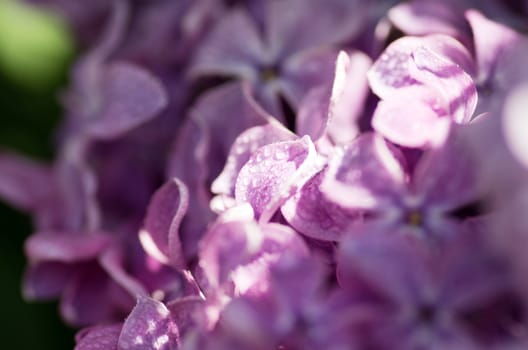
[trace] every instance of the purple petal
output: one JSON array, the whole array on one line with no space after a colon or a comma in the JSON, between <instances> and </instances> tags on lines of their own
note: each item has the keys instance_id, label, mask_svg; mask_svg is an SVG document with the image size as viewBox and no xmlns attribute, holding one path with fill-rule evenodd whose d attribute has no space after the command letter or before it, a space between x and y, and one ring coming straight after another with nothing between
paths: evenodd
<instances>
[{"instance_id":1,"label":"purple petal","mask_svg":"<svg viewBox=\"0 0 528 350\"><path fill-rule=\"evenodd\" d=\"M51 171L48 167L33 161L14 154L6 153L0 154L0 196L11 204L21 209L30 211L36 209L49 194L50 190L50 185L53 181Z\"/></svg>"},{"instance_id":2,"label":"purple petal","mask_svg":"<svg viewBox=\"0 0 528 350\"><path fill-rule=\"evenodd\" d=\"M291 57L281 66L280 82L281 86L281 92L289 103L297 110L302 100L311 89L322 85L327 85L331 83L332 75L334 70L337 54L337 50L314 50L302 52Z\"/></svg>"},{"instance_id":3,"label":"purple petal","mask_svg":"<svg viewBox=\"0 0 528 350\"><path fill-rule=\"evenodd\" d=\"M324 135L327 125L329 116L328 112L330 104L330 89L323 86L322 87L311 89L300 104L296 120L296 127L295 129L298 135L306 135L310 136L312 140L319 141Z\"/></svg>"},{"instance_id":4,"label":"purple petal","mask_svg":"<svg viewBox=\"0 0 528 350\"><path fill-rule=\"evenodd\" d=\"M101 85L102 93L102 98L100 110L89 129L90 134L99 138L114 138L156 117L168 103L168 98L165 90L158 79L140 67L127 63L121 62L109 65L105 70Z\"/></svg>"},{"instance_id":5,"label":"purple petal","mask_svg":"<svg viewBox=\"0 0 528 350\"><path fill-rule=\"evenodd\" d=\"M254 102L249 96L246 85L239 83L230 83L218 88L214 89L201 97L191 112L191 116L183 126L179 133L172 153L169 160L168 177L178 177L188 188L190 195L189 209L182 223L180 231L186 257L193 257L197 250L197 244L214 215L209 208L210 197L209 186L213 180L222 170L230 148L237 137L243 131L254 126L267 123L270 117L257 107ZM226 128L228 124L232 127Z\"/></svg>"},{"instance_id":6,"label":"purple petal","mask_svg":"<svg viewBox=\"0 0 528 350\"><path fill-rule=\"evenodd\" d=\"M516 158L525 168L528 167L528 145L526 136L528 131L528 125L526 115L527 105L526 97L528 93L528 85L521 85L512 90L507 97L504 107L503 112L502 126L503 126L505 140L508 148Z\"/></svg>"},{"instance_id":7,"label":"purple petal","mask_svg":"<svg viewBox=\"0 0 528 350\"><path fill-rule=\"evenodd\" d=\"M373 92L382 99L389 97L396 89L418 84L418 81L409 72L411 63L410 56L417 44L417 38L405 37L394 42L388 46L378 59L374 63L368 73L368 78L370 86Z\"/></svg>"},{"instance_id":8,"label":"purple petal","mask_svg":"<svg viewBox=\"0 0 528 350\"><path fill-rule=\"evenodd\" d=\"M203 298L196 296L190 296L188 297L180 298L170 301L167 305L167 307L170 311L172 317L177 325L179 330L182 335L184 335L188 332L192 331L196 327L196 323L195 319L203 307L204 306L204 302Z\"/></svg>"},{"instance_id":9,"label":"purple petal","mask_svg":"<svg viewBox=\"0 0 528 350\"><path fill-rule=\"evenodd\" d=\"M136 305L124 323L118 342L120 350L132 349L137 350L175 350L180 348L180 336L178 327L173 321L169 311L163 303L150 298L140 297Z\"/></svg>"},{"instance_id":10,"label":"purple petal","mask_svg":"<svg viewBox=\"0 0 528 350\"><path fill-rule=\"evenodd\" d=\"M306 235L313 238L326 241L339 241L342 236L347 232L347 227L362 217L360 212L345 209L333 202L327 199L320 190L320 185L326 172L322 171L311 179L292 197L281 207L281 211L284 217L293 228Z\"/></svg>"},{"instance_id":11,"label":"purple petal","mask_svg":"<svg viewBox=\"0 0 528 350\"><path fill-rule=\"evenodd\" d=\"M162 262L166 263L170 262L174 267L183 268L185 264L179 237L179 227L183 217L187 211L189 200L188 190L182 182L176 178L168 182L155 192L149 204L143 228L139 234L143 247L150 255Z\"/></svg>"},{"instance_id":12,"label":"purple petal","mask_svg":"<svg viewBox=\"0 0 528 350\"><path fill-rule=\"evenodd\" d=\"M249 202L255 211L255 216L264 222L270 219L277 209L307 180L316 172L316 155L314 146L307 135L296 141L289 141L276 143L264 146L255 152L241 170L236 181L235 196L237 203Z\"/></svg>"},{"instance_id":13,"label":"purple petal","mask_svg":"<svg viewBox=\"0 0 528 350\"><path fill-rule=\"evenodd\" d=\"M99 258L99 263L104 270L115 283L130 295L146 295L148 290L133 276L126 271L125 268L126 264L122 247L118 245L115 245L104 252Z\"/></svg>"},{"instance_id":14,"label":"purple petal","mask_svg":"<svg viewBox=\"0 0 528 350\"><path fill-rule=\"evenodd\" d=\"M74 350L118 350L118 341L122 326L122 324L115 324L117 325L103 326L97 326L81 330L76 335L76 345Z\"/></svg>"},{"instance_id":15,"label":"purple petal","mask_svg":"<svg viewBox=\"0 0 528 350\"><path fill-rule=\"evenodd\" d=\"M462 40L466 43L470 41L469 34L467 31L467 26L462 15L447 4L434 1L426 1L421 0L417 1L411 1L399 4L392 8L388 13L389 18L397 27L408 35L413 35L420 36L432 34L445 34Z\"/></svg>"},{"instance_id":16,"label":"purple petal","mask_svg":"<svg viewBox=\"0 0 528 350\"><path fill-rule=\"evenodd\" d=\"M241 133L237 138L231 147L229 155L225 166L221 174L215 180L212 184L211 189L213 193L234 196L236 179L243 166L250 158L253 153L259 148L265 145L277 142L286 141L292 141L296 139L296 136L282 125L272 120L267 124L251 128Z\"/></svg>"},{"instance_id":17,"label":"purple petal","mask_svg":"<svg viewBox=\"0 0 528 350\"><path fill-rule=\"evenodd\" d=\"M505 26L490 20L485 17L479 12L475 10L467 10L466 17L472 29L475 47L476 59L478 67L478 73L477 80L479 83L487 81L494 72L496 64L499 60L501 56L506 54L507 50L515 46L521 39L521 35L513 30Z\"/></svg>"},{"instance_id":18,"label":"purple petal","mask_svg":"<svg viewBox=\"0 0 528 350\"><path fill-rule=\"evenodd\" d=\"M268 266L279 258L282 254L286 253L303 256L308 254L307 247L297 234L288 227L276 224L268 224L260 226L248 216L252 213L249 206L249 213L242 207L233 208L221 216L208 232L201 243L200 256L200 264L210 285L214 288L220 287L229 281L233 281L235 286L235 293L245 293L249 291L266 287L266 276Z\"/></svg>"},{"instance_id":19,"label":"purple petal","mask_svg":"<svg viewBox=\"0 0 528 350\"><path fill-rule=\"evenodd\" d=\"M195 167L199 164L208 177L203 180L211 181L219 174L223 167L229 151L233 143L241 132L251 127L268 123L271 117L263 111L251 97L246 84L237 82L225 84L201 96L191 112L191 118L188 124L194 124L191 130L182 130L175 146L175 150L169 170L169 175L179 177L190 189L194 187L187 182L191 180L197 181ZM182 159L186 160L190 157L189 164L180 164ZM232 127L226 128L226 123ZM189 140L192 136L195 140ZM194 167L189 165L195 163Z\"/></svg>"},{"instance_id":20,"label":"purple petal","mask_svg":"<svg viewBox=\"0 0 528 350\"><path fill-rule=\"evenodd\" d=\"M331 103L329 111L329 120L327 132L334 143L341 144L349 143L356 137L359 132L357 123L363 110L369 90L368 88L367 73L372 64L372 62L369 57L359 52L355 52L349 56L342 51L337 59L334 82L332 89Z\"/></svg>"},{"instance_id":21,"label":"purple petal","mask_svg":"<svg viewBox=\"0 0 528 350\"><path fill-rule=\"evenodd\" d=\"M133 305L133 298L122 288L109 278L108 274L95 264L91 264L83 267L79 267L75 277L63 291L60 303L60 310L61 314L67 323L76 327L92 325L100 323L113 322L121 320L129 311Z\"/></svg>"},{"instance_id":22,"label":"purple petal","mask_svg":"<svg viewBox=\"0 0 528 350\"><path fill-rule=\"evenodd\" d=\"M176 140L175 148L170 157L169 161L168 178L176 177L185 183L190 195L187 213L183 219L180 228L183 252L186 258L190 258L194 257L197 251L197 245L207 225L213 219L213 214L209 208L210 194L207 192L206 185L208 173L207 150L210 142L205 124L202 120L190 118L180 131L180 136Z\"/></svg>"},{"instance_id":23,"label":"purple petal","mask_svg":"<svg viewBox=\"0 0 528 350\"><path fill-rule=\"evenodd\" d=\"M488 305L491 300L501 297L506 293L511 292L512 287L511 275L508 271L508 267L504 266L504 262L489 252L489 248L483 240L484 235L489 233L490 222L482 219L473 219L465 222L464 231L450 242L441 259L442 263L435 261L441 277L443 302L462 312Z\"/></svg>"},{"instance_id":24,"label":"purple petal","mask_svg":"<svg viewBox=\"0 0 528 350\"><path fill-rule=\"evenodd\" d=\"M401 235L387 235L374 232L368 235L363 235L359 238L350 236L341 242L338 257L337 275L339 283L344 289L354 293L364 288L367 291L371 291L383 297L389 297L392 301L405 304L410 303L414 304L420 302L420 291L430 287L428 278L430 274L423 255L423 251L413 246Z\"/></svg>"},{"instance_id":25,"label":"purple petal","mask_svg":"<svg viewBox=\"0 0 528 350\"><path fill-rule=\"evenodd\" d=\"M461 43L450 37L443 35L432 35L425 37L403 37L391 43L374 64L368 74L370 86L376 95L383 99L388 98L393 91L402 87L423 83L427 84L429 76L422 76L421 72L425 70L434 72L438 78L458 78L466 72L470 73L474 71L472 60L468 51ZM416 71L414 53L418 50L429 52L433 61L429 62L425 60L418 63L418 71Z\"/></svg>"},{"instance_id":26,"label":"purple petal","mask_svg":"<svg viewBox=\"0 0 528 350\"><path fill-rule=\"evenodd\" d=\"M293 0L289 1L273 1L269 2L266 25L272 57L286 57L302 50L336 44L348 39L353 39L363 25L364 17L358 9L368 7L367 3L362 1L342 0Z\"/></svg>"},{"instance_id":27,"label":"purple petal","mask_svg":"<svg viewBox=\"0 0 528 350\"><path fill-rule=\"evenodd\" d=\"M99 255L110 243L111 239L108 235L99 233L85 234L77 234L57 232L42 232L33 235L25 242L25 251L30 260L35 262L44 261L71 262L82 261L92 259Z\"/></svg>"},{"instance_id":28,"label":"purple petal","mask_svg":"<svg viewBox=\"0 0 528 350\"><path fill-rule=\"evenodd\" d=\"M258 66L266 57L258 31L253 21L244 10L237 9L232 11L225 15L207 38L198 51L194 59L191 69L191 74L196 76L201 75L234 75L244 77L250 79L256 79Z\"/></svg>"},{"instance_id":29,"label":"purple petal","mask_svg":"<svg viewBox=\"0 0 528 350\"><path fill-rule=\"evenodd\" d=\"M416 97L428 92L420 87L408 87L393 93L390 99L384 100L379 102L374 114L372 121L372 126L375 130L388 139L396 144L408 147L420 147L440 145L446 138L448 134L451 122L449 118L445 117L439 117L437 113L431 108L431 104L424 101L425 97L422 98ZM429 94L427 94L427 99L431 99Z\"/></svg>"},{"instance_id":30,"label":"purple petal","mask_svg":"<svg viewBox=\"0 0 528 350\"><path fill-rule=\"evenodd\" d=\"M100 226L101 215L97 195L97 179L93 168L86 163L87 143L75 138L72 142L66 143L63 148L60 157L55 166L55 180L58 188L56 196L53 200L57 201L55 211L46 215L53 215L57 218L45 218L52 222L57 221L57 226L52 226L53 230L58 228L71 231L90 231L97 230Z\"/></svg>"},{"instance_id":31,"label":"purple petal","mask_svg":"<svg viewBox=\"0 0 528 350\"><path fill-rule=\"evenodd\" d=\"M431 50L419 48L413 52L413 57L416 68L420 71L421 81L430 86L438 89L441 97L441 102L446 111L455 122L460 123L467 123L473 115L477 102L477 92L472 79L469 75L456 64L444 58Z\"/></svg>"},{"instance_id":32,"label":"purple petal","mask_svg":"<svg viewBox=\"0 0 528 350\"><path fill-rule=\"evenodd\" d=\"M376 207L383 201L390 200L394 196L399 196L405 184L405 175L402 165L403 156L398 150L390 146L380 137L374 134L367 133L360 136L352 143L345 147L337 149L330 161L329 167L321 185L321 191L331 200L347 208L364 209Z\"/></svg>"},{"instance_id":33,"label":"purple petal","mask_svg":"<svg viewBox=\"0 0 528 350\"><path fill-rule=\"evenodd\" d=\"M413 179L413 188L416 192L426 197L428 202L432 203L436 206L452 210L478 199L479 174L477 170L476 161L470 147L464 140L459 130L454 128L445 143L439 148L428 151L421 159L417 166Z\"/></svg>"},{"instance_id":34,"label":"purple petal","mask_svg":"<svg viewBox=\"0 0 528 350\"><path fill-rule=\"evenodd\" d=\"M26 300L43 300L52 299L58 297L70 280L75 270L75 266L59 262L42 262L28 267L24 275L23 288L23 295Z\"/></svg>"}]
</instances>

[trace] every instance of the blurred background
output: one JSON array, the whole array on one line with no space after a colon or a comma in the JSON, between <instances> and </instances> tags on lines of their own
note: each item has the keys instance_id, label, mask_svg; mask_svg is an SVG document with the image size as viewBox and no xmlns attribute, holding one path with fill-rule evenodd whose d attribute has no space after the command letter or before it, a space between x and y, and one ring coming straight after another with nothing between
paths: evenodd
<instances>
[{"instance_id":1,"label":"blurred background","mask_svg":"<svg viewBox=\"0 0 528 350\"><path fill-rule=\"evenodd\" d=\"M54 143L53 133L62 113L58 102L61 89L66 85L68 68L75 54L74 44L70 32L62 19L51 13L31 7L15 0L0 0L0 150L12 150L45 161L51 161L53 157ZM65 326L58 316L57 303L28 303L23 300L21 294L21 283L25 265L25 259L23 253L23 242L32 230L30 218L0 202L0 299L1 307L0 318L3 349L33 349L46 350L73 349L75 331Z\"/></svg>"}]
</instances>

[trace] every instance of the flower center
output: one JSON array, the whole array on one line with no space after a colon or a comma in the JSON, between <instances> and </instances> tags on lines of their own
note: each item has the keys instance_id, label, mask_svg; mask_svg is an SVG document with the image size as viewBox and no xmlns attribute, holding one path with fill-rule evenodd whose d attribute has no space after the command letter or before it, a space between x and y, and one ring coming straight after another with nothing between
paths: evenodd
<instances>
[{"instance_id":1,"label":"flower center","mask_svg":"<svg viewBox=\"0 0 528 350\"><path fill-rule=\"evenodd\" d=\"M426 324L430 324L434 322L436 318L437 314L437 311L435 306L431 304L424 304L419 307L417 312L417 316L420 321Z\"/></svg>"},{"instance_id":2,"label":"flower center","mask_svg":"<svg viewBox=\"0 0 528 350\"><path fill-rule=\"evenodd\" d=\"M267 66L269 67L263 67L260 71L260 75L261 79L265 82L268 82L276 79L279 75L279 71L277 67L271 66Z\"/></svg>"},{"instance_id":3,"label":"flower center","mask_svg":"<svg viewBox=\"0 0 528 350\"><path fill-rule=\"evenodd\" d=\"M422 213L416 210L411 210L413 211L408 212L406 218L406 223L411 226L416 227L418 227L422 225L423 221L423 217Z\"/></svg>"}]
</instances>

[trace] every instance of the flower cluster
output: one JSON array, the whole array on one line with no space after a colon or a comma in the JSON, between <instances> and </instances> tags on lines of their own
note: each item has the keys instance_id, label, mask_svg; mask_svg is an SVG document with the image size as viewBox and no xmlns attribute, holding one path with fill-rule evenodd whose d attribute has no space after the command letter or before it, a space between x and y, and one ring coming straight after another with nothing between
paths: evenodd
<instances>
[{"instance_id":1,"label":"flower cluster","mask_svg":"<svg viewBox=\"0 0 528 350\"><path fill-rule=\"evenodd\" d=\"M63 101L65 116L59 131L54 164L41 164L12 153L0 153L0 197L33 216L35 232L25 243L28 264L23 291L27 299L60 299L60 312L66 323L83 328L77 335L76 350L393 349L528 349L528 262L524 250L528 245L528 120L528 36L528 3L519 1L465 1L267 0L138 0L88 1L32 0L43 6L53 6L68 18L83 50L74 67Z\"/></svg>"}]
</instances>

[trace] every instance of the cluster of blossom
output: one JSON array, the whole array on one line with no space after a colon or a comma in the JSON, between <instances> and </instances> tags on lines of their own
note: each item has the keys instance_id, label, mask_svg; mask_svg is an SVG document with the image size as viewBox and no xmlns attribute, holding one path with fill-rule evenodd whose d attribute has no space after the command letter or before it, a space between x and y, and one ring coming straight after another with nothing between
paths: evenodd
<instances>
[{"instance_id":1,"label":"cluster of blossom","mask_svg":"<svg viewBox=\"0 0 528 350\"><path fill-rule=\"evenodd\" d=\"M528 214L528 36L528 3L520 1L420 0L399 3L387 0L140 0L90 1L32 0L60 11L69 19L84 50L74 66L64 99L65 118L57 135L58 153L51 166L5 152L0 154L0 197L34 217L35 232L25 244L28 263L23 290L26 299L60 299L60 312L66 323L83 328L76 337L76 350L403 349L528 349Z\"/></svg>"}]
</instances>

